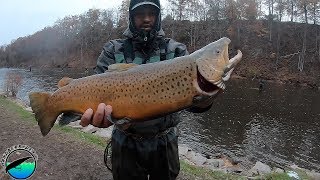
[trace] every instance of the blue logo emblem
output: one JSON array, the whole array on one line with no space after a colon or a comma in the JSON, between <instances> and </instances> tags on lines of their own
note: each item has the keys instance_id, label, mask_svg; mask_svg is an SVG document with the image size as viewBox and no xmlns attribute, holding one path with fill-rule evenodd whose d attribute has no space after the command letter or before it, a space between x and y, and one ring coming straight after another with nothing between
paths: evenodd
<instances>
[{"instance_id":1,"label":"blue logo emblem","mask_svg":"<svg viewBox=\"0 0 320 180\"><path fill-rule=\"evenodd\" d=\"M3 171L11 176L12 178L17 179L26 179L32 176L36 169L36 165L37 163L38 157L34 150L30 147L26 145L16 145L7 149L3 155L1 159L2 171Z\"/></svg>"}]
</instances>

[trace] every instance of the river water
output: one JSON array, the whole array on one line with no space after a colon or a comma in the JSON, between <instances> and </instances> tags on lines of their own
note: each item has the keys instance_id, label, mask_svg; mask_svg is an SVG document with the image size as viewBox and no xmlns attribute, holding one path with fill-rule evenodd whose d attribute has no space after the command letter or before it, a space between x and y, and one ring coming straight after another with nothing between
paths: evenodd
<instances>
[{"instance_id":1,"label":"river water","mask_svg":"<svg viewBox=\"0 0 320 180\"><path fill-rule=\"evenodd\" d=\"M194 150L203 153L211 155L215 155L219 154L226 155L240 162L246 166L250 166L258 160L273 166L277 166L281 167L293 164L316 171L320 171L320 91L302 87L273 83L266 83L263 92L257 91L258 81L233 79L227 84L227 88L224 93L217 97L213 106L210 110L204 113L196 114L183 111L179 113L181 120L179 125L180 133L179 143L185 143ZM47 70L34 69L30 72L22 69L6 69L4 68L0 70L0 89L4 87L4 78L6 73L10 71L14 71L20 74L23 78L23 83L17 96L28 104L29 102L27 94L32 91L48 91L52 92L57 89L56 83L64 76L75 78L82 77L93 73L91 68L87 74L85 70L65 69L45 69Z\"/></svg>"}]
</instances>

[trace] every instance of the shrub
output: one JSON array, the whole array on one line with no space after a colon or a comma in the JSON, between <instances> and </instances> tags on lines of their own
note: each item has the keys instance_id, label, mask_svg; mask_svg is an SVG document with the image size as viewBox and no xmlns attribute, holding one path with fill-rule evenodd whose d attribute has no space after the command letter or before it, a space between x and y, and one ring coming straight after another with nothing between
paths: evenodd
<instances>
[{"instance_id":1,"label":"shrub","mask_svg":"<svg viewBox=\"0 0 320 180\"><path fill-rule=\"evenodd\" d=\"M4 84L6 93L7 95L11 95L12 97L16 97L17 94L20 87L22 83L22 78L20 74L21 73L10 71L6 73Z\"/></svg>"}]
</instances>

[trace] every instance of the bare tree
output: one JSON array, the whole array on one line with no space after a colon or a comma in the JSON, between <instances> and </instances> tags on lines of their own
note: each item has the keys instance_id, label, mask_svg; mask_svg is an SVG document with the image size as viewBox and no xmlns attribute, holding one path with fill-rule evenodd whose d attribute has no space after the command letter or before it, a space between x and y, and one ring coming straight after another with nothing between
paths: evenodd
<instances>
[{"instance_id":1,"label":"bare tree","mask_svg":"<svg viewBox=\"0 0 320 180\"><path fill-rule=\"evenodd\" d=\"M277 20L280 22L282 21L282 17L283 17L286 6L286 4L285 0L276 0L276 4L275 8L277 16Z\"/></svg>"},{"instance_id":2,"label":"bare tree","mask_svg":"<svg viewBox=\"0 0 320 180\"><path fill-rule=\"evenodd\" d=\"M179 20L180 21L186 18L186 15L185 10L188 3L188 0L168 0L169 5L170 3L171 11L171 16L175 19Z\"/></svg>"},{"instance_id":3,"label":"bare tree","mask_svg":"<svg viewBox=\"0 0 320 180\"><path fill-rule=\"evenodd\" d=\"M297 0L286 0L285 5L285 7L286 13L290 16L290 20L292 23L297 15Z\"/></svg>"},{"instance_id":4,"label":"bare tree","mask_svg":"<svg viewBox=\"0 0 320 180\"><path fill-rule=\"evenodd\" d=\"M207 12L207 16L208 20L215 20L217 22L220 18L221 20L223 16L224 18L222 11L223 13L223 1L221 0L214 0L216 1L209 0L205 0L205 4L206 4L208 8Z\"/></svg>"},{"instance_id":5,"label":"bare tree","mask_svg":"<svg viewBox=\"0 0 320 180\"><path fill-rule=\"evenodd\" d=\"M188 0L186 3L186 7L185 11L187 15L185 16L187 17L191 20L195 21L206 20L206 14L207 8L204 8L207 6L204 2L203 0Z\"/></svg>"},{"instance_id":6,"label":"bare tree","mask_svg":"<svg viewBox=\"0 0 320 180\"><path fill-rule=\"evenodd\" d=\"M17 94L20 87L22 83L22 78L20 74L16 72L10 71L6 73L5 78L5 84L4 82L6 93L7 95L11 95L12 97L16 97Z\"/></svg>"},{"instance_id":7,"label":"bare tree","mask_svg":"<svg viewBox=\"0 0 320 180\"><path fill-rule=\"evenodd\" d=\"M307 39L307 35L308 19L308 7L310 3L309 0L299 0L299 6L301 10L301 11L304 15L305 27L304 25L303 38L302 49L299 58L298 67L299 71L303 71L304 67L305 58L306 54Z\"/></svg>"},{"instance_id":8,"label":"bare tree","mask_svg":"<svg viewBox=\"0 0 320 180\"><path fill-rule=\"evenodd\" d=\"M284 13L285 7L285 1L283 0L277 0L277 2L275 8L277 16L277 21L278 19L277 26L277 50L276 67L277 70L278 66L278 65L280 57L280 48L281 36L282 30L281 32L281 27L280 27L281 25L282 17Z\"/></svg>"},{"instance_id":9,"label":"bare tree","mask_svg":"<svg viewBox=\"0 0 320 180\"><path fill-rule=\"evenodd\" d=\"M309 8L310 16L313 21L313 24L317 24L317 21L319 17L320 11L319 13L320 9L320 1L318 0L309 0L310 4Z\"/></svg>"},{"instance_id":10,"label":"bare tree","mask_svg":"<svg viewBox=\"0 0 320 180\"><path fill-rule=\"evenodd\" d=\"M268 14L269 30L269 41L272 41L272 30L273 26L274 12L274 8L275 0L265 0L265 4L266 4L268 8L268 13L270 14Z\"/></svg>"},{"instance_id":11,"label":"bare tree","mask_svg":"<svg viewBox=\"0 0 320 180\"><path fill-rule=\"evenodd\" d=\"M259 5L257 0L238 0L237 7L242 9L239 9L240 18L244 18L250 20L256 20L258 16L258 5Z\"/></svg>"},{"instance_id":12,"label":"bare tree","mask_svg":"<svg viewBox=\"0 0 320 180\"><path fill-rule=\"evenodd\" d=\"M119 9L119 16L118 27L124 27L128 25L129 19L129 10L130 0L122 0L122 3Z\"/></svg>"}]
</instances>

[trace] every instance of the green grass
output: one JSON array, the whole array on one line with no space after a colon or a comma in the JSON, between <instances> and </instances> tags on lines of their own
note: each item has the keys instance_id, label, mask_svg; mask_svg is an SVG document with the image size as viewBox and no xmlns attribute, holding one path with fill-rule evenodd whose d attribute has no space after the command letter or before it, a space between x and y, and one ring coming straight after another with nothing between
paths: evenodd
<instances>
[{"instance_id":1,"label":"green grass","mask_svg":"<svg viewBox=\"0 0 320 180\"><path fill-rule=\"evenodd\" d=\"M295 172L298 173L299 176L301 180L307 180L311 179L307 174L306 172L300 169L293 169L295 170L290 170Z\"/></svg>"},{"instance_id":2,"label":"green grass","mask_svg":"<svg viewBox=\"0 0 320 180\"><path fill-rule=\"evenodd\" d=\"M64 132L68 134L70 134L75 137L98 146L98 147L102 148L106 147L108 139L104 138L91 134L83 132L73 128L67 126L63 126L55 125L53 129ZM9 100L4 97L0 96L0 105L2 105L8 109L9 111L13 112L19 116L25 121L26 121L35 125L37 124L37 122L34 117L33 113L27 111L22 107Z\"/></svg>"},{"instance_id":3,"label":"green grass","mask_svg":"<svg viewBox=\"0 0 320 180\"><path fill-rule=\"evenodd\" d=\"M12 112L16 113L17 114L24 120L28 120L30 122L34 122L32 123L36 124L36 122L32 113L27 111L22 107L9 100L2 96L0 96L0 105L4 106L5 107Z\"/></svg>"},{"instance_id":4,"label":"green grass","mask_svg":"<svg viewBox=\"0 0 320 180\"><path fill-rule=\"evenodd\" d=\"M197 179L208 180L245 180L246 178L242 176L228 174L220 171L212 171L208 169L203 168L190 165L183 160L180 160L180 169L193 179Z\"/></svg>"},{"instance_id":5,"label":"green grass","mask_svg":"<svg viewBox=\"0 0 320 180\"><path fill-rule=\"evenodd\" d=\"M75 137L85 141L88 142L92 143L92 144L96 145L101 148L105 148L107 145L107 143L108 139L100 137L99 136L87 133L77 130L71 127L65 126L61 126L57 125L53 127L66 133L71 134Z\"/></svg>"},{"instance_id":6,"label":"green grass","mask_svg":"<svg viewBox=\"0 0 320 180\"><path fill-rule=\"evenodd\" d=\"M264 179L271 180L293 180L285 173L272 173L270 174L269 174L263 177Z\"/></svg>"}]
</instances>

